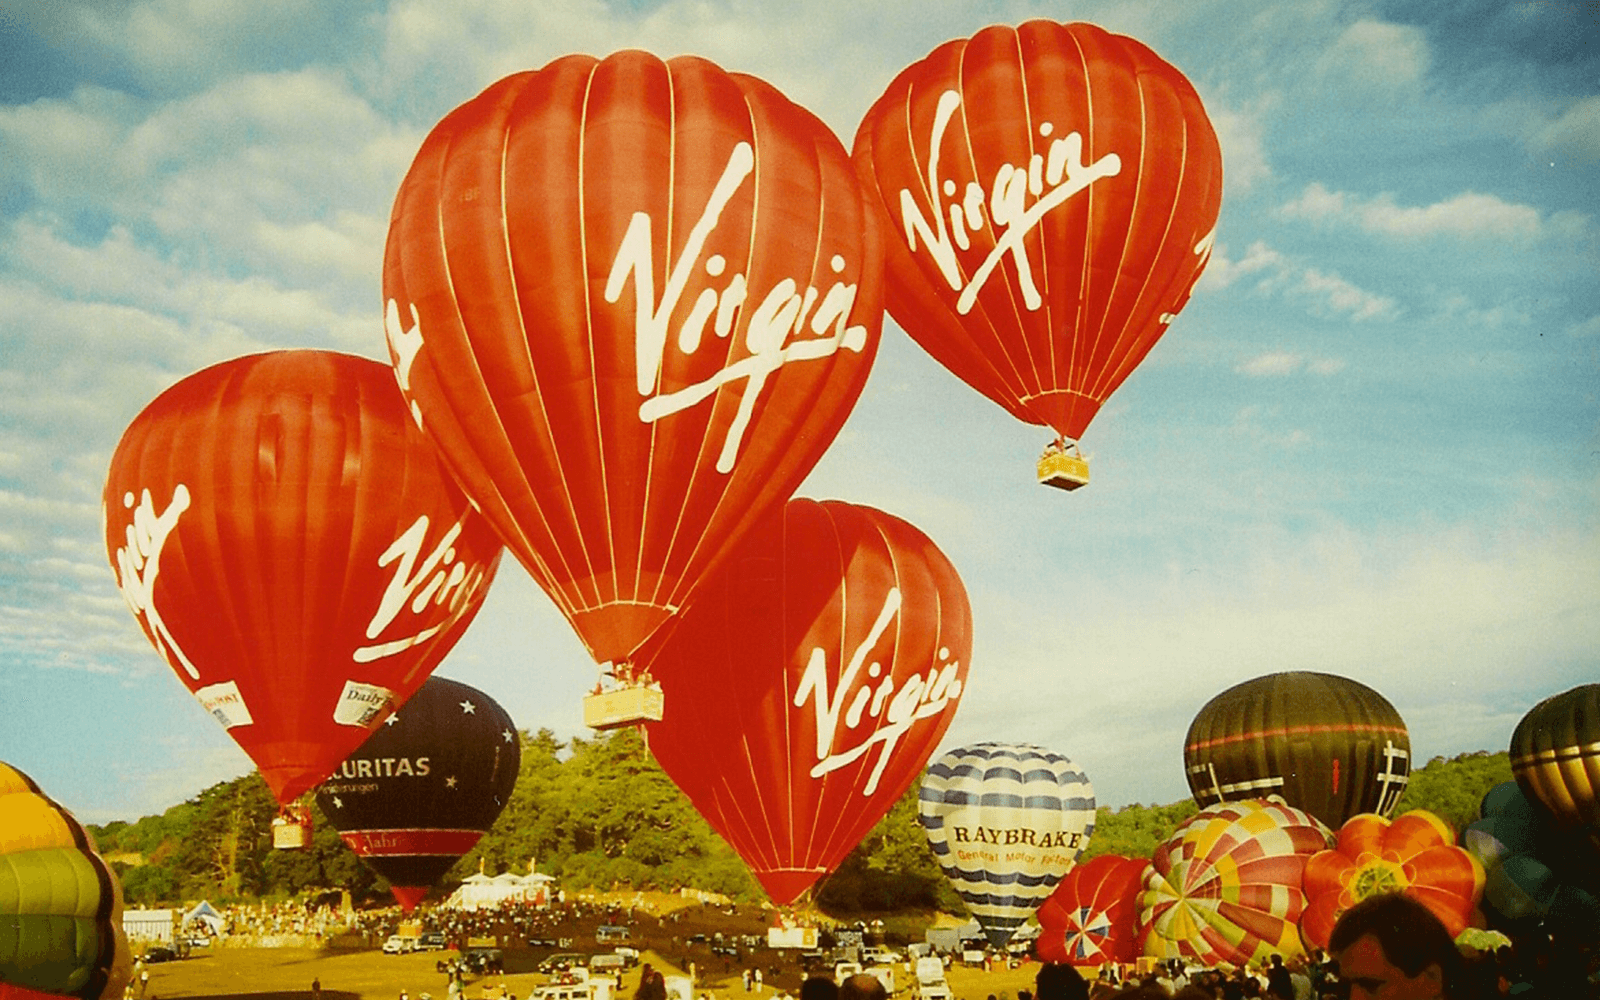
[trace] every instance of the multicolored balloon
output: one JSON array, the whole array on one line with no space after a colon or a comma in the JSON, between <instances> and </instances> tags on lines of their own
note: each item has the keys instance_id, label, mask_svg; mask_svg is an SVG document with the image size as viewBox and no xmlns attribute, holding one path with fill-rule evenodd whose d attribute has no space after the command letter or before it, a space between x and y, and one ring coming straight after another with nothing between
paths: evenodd
<instances>
[{"instance_id":1,"label":"multicolored balloon","mask_svg":"<svg viewBox=\"0 0 1600 1000\"><path fill-rule=\"evenodd\" d=\"M1323 673L1293 671L1264 675L1231 687L1205 703L1191 723L1184 744L1184 765L1188 783L1198 806L1277 795L1334 828L1360 813L1391 814L1405 790L1410 770L1410 744L1404 721L1390 703L1374 690L1351 679Z\"/></svg>"},{"instance_id":2,"label":"multicolored balloon","mask_svg":"<svg viewBox=\"0 0 1600 1000\"><path fill-rule=\"evenodd\" d=\"M687 604L695 588L739 536L785 502L831 442L866 382L881 327L881 237L841 144L828 127L767 84L690 55L663 61L642 51L621 51L601 60L575 54L503 79L445 117L426 138L396 196L382 279L390 357L412 413L518 559L567 617L595 661L623 662Z\"/></svg>"},{"instance_id":3,"label":"multicolored balloon","mask_svg":"<svg viewBox=\"0 0 1600 1000\"><path fill-rule=\"evenodd\" d=\"M1467 928L1484 887L1484 869L1468 851L1457 844L1454 829L1435 813L1420 809L1408 811L1392 821L1373 813L1354 816L1339 829L1335 846L1313 855L1306 865L1303 886L1308 903L1301 921L1301 934L1308 945L1325 949L1334 925L1342 913L1367 897L1383 893L1402 893L1424 904L1438 917L1453 938Z\"/></svg>"},{"instance_id":4,"label":"multicolored balloon","mask_svg":"<svg viewBox=\"0 0 1600 1000\"><path fill-rule=\"evenodd\" d=\"M953 373L1025 423L1047 425L1066 438L1079 438L1104 402L1140 363L1184 305L1210 256L1222 192L1221 148L1196 91L1183 75L1140 42L1087 24L1033 20L1016 27L989 26L970 38L947 42L901 72L863 118L852 148L856 169L892 234L887 254L889 312L912 337Z\"/></svg>"},{"instance_id":5,"label":"multicolored balloon","mask_svg":"<svg viewBox=\"0 0 1600 1000\"><path fill-rule=\"evenodd\" d=\"M30 778L12 766L0 761L0 1000L59 1000L62 996L89 1000L118 997L131 976L133 960L122 926L121 883L96 851L92 838L69 812L44 795Z\"/></svg>"},{"instance_id":6,"label":"multicolored balloon","mask_svg":"<svg viewBox=\"0 0 1600 1000\"><path fill-rule=\"evenodd\" d=\"M982 743L949 751L929 766L919 789L919 817L933 853L951 883L994 947L1003 947L1020 925L1027 921L1087 846L1095 822L1095 798L1088 776L1065 755L1031 745Z\"/></svg>"},{"instance_id":7,"label":"multicolored balloon","mask_svg":"<svg viewBox=\"0 0 1600 1000\"><path fill-rule=\"evenodd\" d=\"M1600 683L1581 685L1537 703L1519 722L1511 739L1510 753L1512 769L1519 785L1532 797L1541 802L1562 826L1581 831L1589 840L1595 852L1600 853Z\"/></svg>"},{"instance_id":8,"label":"multicolored balloon","mask_svg":"<svg viewBox=\"0 0 1600 1000\"><path fill-rule=\"evenodd\" d=\"M972 640L970 608L956 569L925 534L899 518L866 506L797 499L750 533L706 586L658 651L645 664L664 689L664 719L646 725L648 745L663 768L718 833L735 848L776 903L786 906L844 859L916 779L955 715L967 674Z\"/></svg>"},{"instance_id":9,"label":"multicolored balloon","mask_svg":"<svg viewBox=\"0 0 1600 1000\"><path fill-rule=\"evenodd\" d=\"M188 376L153 400L127 428L112 459L103 496L106 548L121 591L146 635L180 680L255 762L280 803L287 804L322 780L423 682L475 616L500 559L501 543L450 478L430 443L411 423L387 365L338 352L298 350L241 357Z\"/></svg>"},{"instance_id":10,"label":"multicolored balloon","mask_svg":"<svg viewBox=\"0 0 1600 1000\"><path fill-rule=\"evenodd\" d=\"M317 803L352 851L388 881L403 910L409 913L439 879L488 832L509 800L518 775L522 748L513 722L503 708L486 694L465 684L433 675L318 788Z\"/></svg>"},{"instance_id":11,"label":"multicolored balloon","mask_svg":"<svg viewBox=\"0 0 1600 1000\"><path fill-rule=\"evenodd\" d=\"M1132 964L1139 955L1136 936L1139 899L1149 861L1108 853L1078 865L1065 875L1036 913L1041 932L1034 946L1040 961L1095 967L1108 963Z\"/></svg>"},{"instance_id":12,"label":"multicolored balloon","mask_svg":"<svg viewBox=\"0 0 1600 1000\"><path fill-rule=\"evenodd\" d=\"M1164 959L1183 958L1211 966L1224 962L1240 965L1263 962L1274 952L1289 959L1303 952L1297 924L1306 905L1301 880L1308 858L1327 847L1332 834L1312 815L1275 798L1218 804L1204 809L1183 823L1155 852L1140 901L1139 931L1144 954Z\"/></svg>"}]
</instances>

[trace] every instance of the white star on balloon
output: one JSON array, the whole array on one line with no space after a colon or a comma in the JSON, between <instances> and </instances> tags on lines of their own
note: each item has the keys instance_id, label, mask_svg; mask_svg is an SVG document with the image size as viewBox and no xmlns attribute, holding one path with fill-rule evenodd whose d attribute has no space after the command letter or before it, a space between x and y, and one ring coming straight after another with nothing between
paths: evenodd
<instances>
[{"instance_id":1,"label":"white star on balloon","mask_svg":"<svg viewBox=\"0 0 1600 1000\"><path fill-rule=\"evenodd\" d=\"M337 796L332 797L332 802L335 808L342 808L342 800Z\"/></svg>"},{"instance_id":2,"label":"white star on balloon","mask_svg":"<svg viewBox=\"0 0 1600 1000\"><path fill-rule=\"evenodd\" d=\"M392 726L398 722L398 713L394 713L385 718L385 725Z\"/></svg>"},{"instance_id":3,"label":"white star on balloon","mask_svg":"<svg viewBox=\"0 0 1600 1000\"><path fill-rule=\"evenodd\" d=\"M502 732L503 738L505 742L509 743L513 742L513 733L509 729Z\"/></svg>"},{"instance_id":4,"label":"white star on balloon","mask_svg":"<svg viewBox=\"0 0 1600 1000\"><path fill-rule=\"evenodd\" d=\"M446 778L446 782L445 783L447 788L455 788L457 785L457 779L454 775Z\"/></svg>"},{"instance_id":5,"label":"white star on balloon","mask_svg":"<svg viewBox=\"0 0 1600 1000\"><path fill-rule=\"evenodd\" d=\"M475 706L469 701L465 700L459 704L464 714L475 714Z\"/></svg>"}]
</instances>

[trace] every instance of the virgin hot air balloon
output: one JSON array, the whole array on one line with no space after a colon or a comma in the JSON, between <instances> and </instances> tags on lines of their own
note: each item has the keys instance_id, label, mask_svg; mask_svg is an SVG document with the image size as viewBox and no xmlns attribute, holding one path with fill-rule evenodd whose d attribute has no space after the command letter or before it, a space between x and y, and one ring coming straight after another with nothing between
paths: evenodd
<instances>
[{"instance_id":1,"label":"virgin hot air balloon","mask_svg":"<svg viewBox=\"0 0 1600 1000\"><path fill-rule=\"evenodd\" d=\"M1600 855L1600 683L1581 685L1539 702L1520 720L1511 738L1510 753L1512 768L1518 783L1528 795L1542 803L1563 827L1580 831L1589 839L1595 853Z\"/></svg>"},{"instance_id":2,"label":"virgin hot air balloon","mask_svg":"<svg viewBox=\"0 0 1600 1000\"><path fill-rule=\"evenodd\" d=\"M881 240L842 145L820 121L759 80L687 56L665 61L639 51L623 51L602 59L573 55L499 81L445 117L426 138L398 193L389 230L383 284L390 355L412 413L508 546L568 619L594 659L624 673L641 644L684 607L695 587L739 535L785 502L834 437L865 383L881 327Z\"/></svg>"},{"instance_id":3,"label":"virgin hot air balloon","mask_svg":"<svg viewBox=\"0 0 1600 1000\"><path fill-rule=\"evenodd\" d=\"M427 678L476 613L500 557L501 543L449 477L428 441L413 427L386 365L349 355L302 349L242 357L194 373L162 393L128 426L113 457L104 493L107 550L119 587L147 636L181 681L252 758L280 803L287 804L319 782Z\"/></svg>"},{"instance_id":4,"label":"virgin hot air balloon","mask_svg":"<svg viewBox=\"0 0 1600 1000\"><path fill-rule=\"evenodd\" d=\"M24 773L0 761L0 1000L58 1000L63 997L93 1000L118 997L131 977L133 960L123 929L121 888L114 874L97 852L92 838L69 812L44 795Z\"/></svg>"},{"instance_id":5,"label":"virgin hot air balloon","mask_svg":"<svg viewBox=\"0 0 1600 1000\"><path fill-rule=\"evenodd\" d=\"M933 853L950 881L993 946L1002 948L1072 867L1094 829L1095 797L1087 775L1066 756L1036 746L983 743L950 751L929 766L919 789L919 816Z\"/></svg>"},{"instance_id":6,"label":"virgin hot air balloon","mask_svg":"<svg viewBox=\"0 0 1600 1000\"><path fill-rule=\"evenodd\" d=\"M501 706L484 693L459 682L433 676L350 756L317 791L318 804L351 850L388 881L404 911L410 912L432 886L486 834L508 801L519 773L520 744L513 721Z\"/></svg>"},{"instance_id":7,"label":"virgin hot air balloon","mask_svg":"<svg viewBox=\"0 0 1600 1000\"><path fill-rule=\"evenodd\" d=\"M1183 75L1140 42L1087 24L1035 20L1016 27L996 26L944 44L901 72L864 117L852 151L858 173L889 227L886 304L892 317L939 362L1021 421L1053 428L1060 444L1080 438L1100 407L1146 355L1184 304L1210 255L1222 190L1221 154L1216 136L1194 89ZM1087 482L1087 467L1058 448L1041 463L1040 480L1069 489Z\"/></svg>"},{"instance_id":8,"label":"virgin hot air balloon","mask_svg":"<svg viewBox=\"0 0 1600 1000\"><path fill-rule=\"evenodd\" d=\"M915 780L952 720L966 677L972 639L968 596L952 564L921 531L899 518L863 505L795 499L750 533L706 587L647 666L663 688L668 708L662 721L646 724L648 745L663 768L718 833L738 852L775 902L785 906L842 861Z\"/></svg>"},{"instance_id":9,"label":"virgin hot air balloon","mask_svg":"<svg viewBox=\"0 0 1600 1000\"><path fill-rule=\"evenodd\" d=\"M1036 911L1041 933L1035 943L1035 951L1041 961L1086 966L1098 966L1113 962L1131 965L1139 955L1136 931L1139 898L1148 864L1147 860L1112 854L1101 855L1071 869Z\"/></svg>"},{"instance_id":10,"label":"virgin hot air balloon","mask_svg":"<svg viewBox=\"0 0 1600 1000\"><path fill-rule=\"evenodd\" d=\"M1262 676L1225 690L1205 704L1191 723L1183 747L1187 781L1198 806L1277 795L1335 828L1356 814L1370 812L1385 816L1392 812L1407 786L1410 764L1409 736L1402 718L1389 702L1371 688L1352 680L1329 674L1294 671Z\"/></svg>"}]
</instances>

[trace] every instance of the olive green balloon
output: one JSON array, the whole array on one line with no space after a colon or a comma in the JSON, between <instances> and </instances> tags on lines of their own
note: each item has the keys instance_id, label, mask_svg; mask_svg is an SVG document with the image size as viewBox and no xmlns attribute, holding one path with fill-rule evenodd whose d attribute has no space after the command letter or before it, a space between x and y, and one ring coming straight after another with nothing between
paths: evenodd
<instances>
[{"instance_id":1,"label":"olive green balloon","mask_svg":"<svg viewBox=\"0 0 1600 1000\"><path fill-rule=\"evenodd\" d=\"M1269 674L1229 688L1208 701L1192 721L1183 747L1186 778L1196 802L1203 808L1217 803L1277 795L1336 829L1352 816L1369 811L1389 816L1403 794L1410 771L1410 741L1404 722L1393 706L1377 692L1354 680L1330 674L1298 671Z\"/></svg>"}]
</instances>

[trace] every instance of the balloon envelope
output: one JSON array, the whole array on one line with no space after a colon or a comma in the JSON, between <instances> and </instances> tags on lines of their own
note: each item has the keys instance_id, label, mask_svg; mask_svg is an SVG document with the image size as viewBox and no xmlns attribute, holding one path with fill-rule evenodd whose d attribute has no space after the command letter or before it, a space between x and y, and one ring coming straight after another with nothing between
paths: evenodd
<instances>
[{"instance_id":1,"label":"balloon envelope","mask_svg":"<svg viewBox=\"0 0 1600 1000\"><path fill-rule=\"evenodd\" d=\"M1512 768L1517 781L1524 791L1542 803L1561 825L1582 831L1596 852L1600 854L1600 683L1581 685L1539 702L1521 719L1513 733L1510 750Z\"/></svg>"},{"instance_id":2,"label":"balloon envelope","mask_svg":"<svg viewBox=\"0 0 1600 1000\"><path fill-rule=\"evenodd\" d=\"M1184 304L1209 257L1222 192L1221 149L1198 96L1184 76L1140 42L1087 24L1033 20L1016 27L990 26L968 39L949 41L901 72L863 118L852 150L857 170L889 230L886 305L897 322L941 364L1020 419L1078 439L1105 400L1143 359Z\"/></svg>"},{"instance_id":3,"label":"balloon envelope","mask_svg":"<svg viewBox=\"0 0 1600 1000\"><path fill-rule=\"evenodd\" d=\"M865 383L881 327L881 241L840 142L821 122L762 82L689 56L666 60L626 50L600 60L575 54L503 79L445 117L426 138L397 194L387 241L383 283L390 354L413 413L509 547L564 614L597 662L624 660L686 604L694 588L738 536L788 498L833 439Z\"/></svg>"},{"instance_id":4,"label":"balloon envelope","mask_svg":"<svg viewBox=\"0 0 1600 1000\"><path fill-rule=\"evenodd\" d=\"M146 635L182 682L252 758L281 804L289 802L321 780L421 684L475 615L500 557L500 542L447 474L427 440L411 424L388 367L367 359L324 351L284 351L233 359L188 376L153 400L127 428L113 458L104 491L106 545L119 586Z\"/></svg>"},{"instance_id":5,"label":"balloon envelope","mask_svg":"<svg viewBox=\"0 0 1600 1000\"><path fill-rule=\"evenodd\" d=\"M1323 673L1292 671L1262 676L1227 689L1202 707L1190 725L1183 748L1186 777L1196 802L1202 808L1224 801L1235 801L1276 795L1333 827L1355 815L1366 811L1388 816L1402 796L1409 776L1410 744L1404 722L1391 704L1373 689L1350 679Z\"/></svg>"},{"instance_id":6,"label":"balloon envelope","mask_svg":"<svg viewBox=\"0 0 1600 1000\"><path fill-rule=\"evenodd\" d=\"M972 639L967 594L952 564L921 531L899 518L863 505L795 499L746 537L647 664L665 694L664 719L646 726L649 747L663 768L718 833L740 854L777 904L786 905L842 861L915 780L953 718L966 677Z\"/></svg>"},{"instance_id":7,"label":"balloon envelope","mask_svg":"<svg viewBox=\"0 0 1600 1000\"><path fill-rule=\"evenodd\" d=\"M123 929L121 888L117 878L97 852L91 837L69 812L45 796L25 774L0 761L0 1000L32 1000L40 996L71 996L86 1000L118 996L131 975L132 957Z\"/></svg>"},{"instance_id":8,"label":"balloon envelope","mask_svg":"<svg viewBox=\"0 0 1600 1000\"><path fill-rule=\"evenodd\" d=\"M317 789L318 805L352 851L389 882L397 899L408 913L436 881L489 830L513 793L520 762L520 741L511 718L493 698L467 685L434 675Z\"/></svg>"},{"instance_id":9,"label":"balloon envelope","mask_svg":"<svg viewBox=\"0 0 1600 1000\"><path fill-rule=\"evenodd\" d=\"M1313 815L1274 799L1224 803L1205 808L1185 822L1154 852L1140 904L1139 924L1144 954L1164 959L1185 958L1211 966L1224 962L1240 965L1263 962L1274 952L1290 959L1303 951L1297 925L1305 905L1301 881L1308 858L1326 847L1332 835Z\"/></svg>"},{"instance_id":10,"label":"balloon envelope","mask_svg":"<svg viewBox=\"0 0 1600 1000\"><path fill-rule=\"evenodd\" d=\"M1041 932L1034 946L1040 961L1095 967L1112 962L1127 964L1138 958L1137 935L1138 900L1149 863L1145 859L1105 854L1073 867L1060 881L1036 913Z\"/></svg>"},{"instance_id":11,"label":"balloon envelope","mask_svg":"<svg viewBox=\"0 0 1600 1000\"><path fill-rule=\"evenodd\" d=\"M1325 949L1339 916L1365 898L1382 893L1402 893L1422 903L1439 918L1453 939L1468 927L1485 883L1483 867L1469 852L1457 844L1454 830L1436 814L1421 809L1409 811L1392 821L1376 814L1359 814L1341 825L1335 845L1312 856L1307 863L1302 884L1308 904L1299 924L1306 944Z\"/></svg>"},{"instance_id":12,"label":"balloon envelope","mask_svg":"<svg viewBox=\"0 0 1600 1000\"><path fill-rule=\"evenodd\" d=\"M951 750L929 766L919 789L919 816L934 856L993 946L1002 948L1071 868L1094 829L1095 797L1087 775L1066 756L1036 746L983 743Z\"/></svg>"},{"instance_id":13,"label":"balloon envelope","mask_svg":"<svg viewBox=\"0 0 1600 1000\"><path fill-rule=\"evenodd\" d=\"M1588 929L1592 937L1600 934L1600 870L1578 831L1560 826L1537 799L1530 799L1515 781L1498 784L1486 794L1480 808L1480 818L1463 831L1462 844L1481 864L1485 872L1483 897L1484 907L1509 923L1548 920L1551 925L1573 930Z\"/></svg>"}]
</instances>

